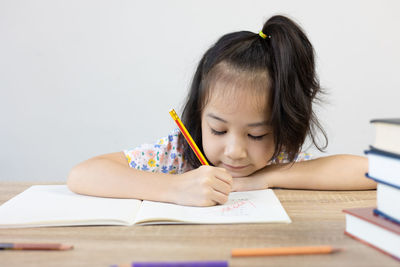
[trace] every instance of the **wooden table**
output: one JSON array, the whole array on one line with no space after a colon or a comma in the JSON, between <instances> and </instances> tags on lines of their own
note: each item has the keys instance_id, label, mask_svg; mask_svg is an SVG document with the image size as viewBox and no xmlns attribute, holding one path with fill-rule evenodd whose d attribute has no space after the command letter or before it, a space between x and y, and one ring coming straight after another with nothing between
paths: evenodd
<instances>
[{"instance_id":1,"label":"wooden table","mask_svg":"<svg viewBox=\"0 0 400 267\"><path fill-rule=\"evenodd\" d=\"M317 191L295 190L274 190L291 219L292 224L248 224L226 225L171 225L149 226L101 226L10 229L0 229L0 242L57 242L74 245L74 249L69 251L0 251L0 266L106 266L137 261L164 261L203 260L228 260L230 266L352 266L399 266L399 262L343 234L345 226L345 217L341 210L345 208L374 206L376 202L376 191ZM230 258L230 249L240 247L256 247L322 245L328 244L344 249L344 251L327 255L272 256L268 257ZM0 204L29 187L33 183L11 183L1 182L0 187Z\"/></svg>"}]
</instances>

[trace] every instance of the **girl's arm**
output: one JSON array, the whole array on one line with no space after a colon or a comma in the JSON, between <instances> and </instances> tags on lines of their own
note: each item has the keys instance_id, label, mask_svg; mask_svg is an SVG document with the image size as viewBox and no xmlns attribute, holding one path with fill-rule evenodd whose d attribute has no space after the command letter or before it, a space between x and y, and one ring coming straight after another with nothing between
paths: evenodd
<instances>
[{"instance_id":1,"label":"girl's arm","mask_svg":"<svg viewBox=\"0 0 400 267\"><path fill-rule=\"evenodd\" d=\"M203 206L207 206L225 203L231 190L232 178L224 169L207 166L203 166L197 169L181 174L170 174L146 172L130 168L123 152L117 152L92 158L77 165L70 171L67 184L71 191L81 194L104 197L128 198L132 198L175 203L184 205Z\"/></svg>"},{"instance_id":2,"label":"girl's arm","mask_svg":"<svg viewBox=\"0 0 400 267\"><path fill-rule=\"evenodd\" d=\"M294 189L334 190L355 190L376 189L376 183L371 180L366 178L365 174L368 170L368 159L364 157L351 155L334 155L306 161L298 162L291 164L274 164L266 167L248 177L234 179L233 190L237 191L261 189L274 187Z\"/></svg>"}]
</instances>

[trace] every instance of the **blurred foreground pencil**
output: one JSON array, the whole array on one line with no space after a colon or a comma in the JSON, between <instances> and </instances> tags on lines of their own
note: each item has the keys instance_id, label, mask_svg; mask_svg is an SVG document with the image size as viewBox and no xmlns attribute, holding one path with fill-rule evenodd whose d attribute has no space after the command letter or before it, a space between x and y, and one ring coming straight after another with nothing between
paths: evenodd
<instances>
[{"instance_id":1,"label":"blurred foreground pencil","mask_svg":"<svg viewBox=\"0 0 400 267\"><path fill-rule=\"evenodd\" d=\"M56 243L0 243L0 250L69 250L73 248L73 246L72 245L68 245Z\"/></svg>"},{"instance_id":2,"label":"blurred foreground pencil","mask_svg":"<svg viewBox=\"0 0 400 267\"><path fill-rule=\"evenodd\" d=\"M239 257L260 256L265 256L288 255L312 254L328 254L342 250L340 249L334 248L330 246L302 246L300 247L281 247L259 248L242 248L232 249L231 253L232 257Z\"/></svg>"},{"instance_id":3,"label":"blurred foreground pencil","mask_svg":"<svg viewBox=\"0 0 400 267\"><path fill-rule=\"evenodd\" d=\"M130 264L112 265L109 267L228 267L228 262L226 261L180 261L176 262L134 262Z\"/></svg>"}]
</instances>

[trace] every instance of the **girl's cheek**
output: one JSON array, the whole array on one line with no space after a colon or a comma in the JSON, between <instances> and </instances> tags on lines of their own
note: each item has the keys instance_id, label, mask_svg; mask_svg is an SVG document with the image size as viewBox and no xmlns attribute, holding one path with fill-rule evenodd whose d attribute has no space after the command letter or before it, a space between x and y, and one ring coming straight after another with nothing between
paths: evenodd
<instances>
[{"instance_id":1,"label":"girl's cheek","mask_svg":"<svg viewBox=\"0 0 400 267\"><path fill-rule=\"evenodd\" d=\"M218 154L222 152L218 151L221 150L220 145L221 142L218 142L218 140L212 136L209 136L205 135L204 138L205 138L203 141L203 149L205 153L207 158L214 163L213 161L215 161Z\"/></svg>"}]
</instances>

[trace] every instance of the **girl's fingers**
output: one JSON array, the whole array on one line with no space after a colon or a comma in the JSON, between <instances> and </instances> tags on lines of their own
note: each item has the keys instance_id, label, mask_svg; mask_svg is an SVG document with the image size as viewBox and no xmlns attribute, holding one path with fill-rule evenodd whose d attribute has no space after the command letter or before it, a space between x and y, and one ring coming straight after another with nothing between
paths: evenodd
<instances>
[{"instance_id":1,"label":"girl's fingers","mask_svg":"<svg viewBox=\"0 0 400 267\"><path fill-rule=\"evenodd\" d=\"M228 195L223 194L223 193L217 191L213 192L215 193L213 198L211 199L217 203L215 204L223 204L227 202L228 200Z\"/></svg>"},{"instance_id":2,"label":"girl's fingers","mask_svg":"<svg viewBox=\"0 0 400 267\"><path fill-rule=\"evenodd\" d=\"M232 190L232 186L226 182L220 179L215 179L214 183L213 183L212 187L214 190L227 196Z\"/></svg>"},{"instance_id":3,"label":"girl's fingers","mask_svg":"<svg viewBox=\"0 0 400 267\"><path fill-rule=\"evenodd\" d=\"M217 170L216 177L221 180L230 185L232 185L233 179L232 177L225 169L221 168L216 168Z\"/></svg>"}]
</instances>

